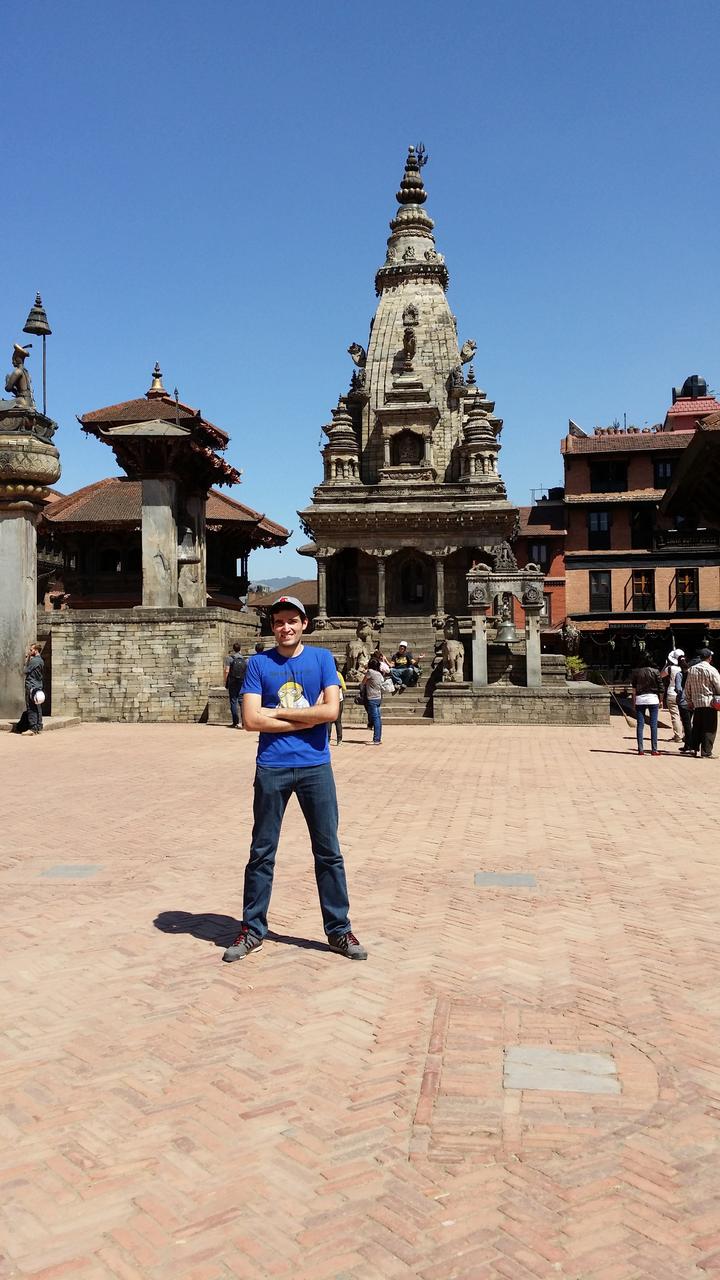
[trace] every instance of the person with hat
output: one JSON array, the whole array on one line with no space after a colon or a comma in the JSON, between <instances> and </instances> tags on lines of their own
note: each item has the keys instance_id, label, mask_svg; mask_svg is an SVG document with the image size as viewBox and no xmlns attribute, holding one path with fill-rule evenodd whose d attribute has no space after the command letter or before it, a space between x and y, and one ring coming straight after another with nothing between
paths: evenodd
<instances>
[{"instance_id":1,"label":"person with hat","mask_svg":"<svg viewBox=\"0 0 720 1280\"><path fill-rule=\"evenodd\" d=\"M242 693L242 717L245 730L259 733L253 807L254 820L249 858L245 869L242 926L235 940L223 953L224 962L238 961L261 947L268 930L268 917L276 855L284 814L291 795L296 795L309 831L324 929L330 949L351 960L365 960L368 953L351 930L345 866L338 840L338 807L329 749L329 726L337 721L339 712L339 680L333 656L328 649L303 645L302 638L309 622L303 603L293 596L280 596L268 611L276 647L249 658Z\"/></svg>"},{"instance_id":2,"label":"person with hat","mask_svg":"<svg viewBox=\"0 0 720 1280\"><path fill-rule=\"evenodd\" d=\"M667 683L665 699L667 709L670 715L673 732L673 741L677 743L683 740L683 730L682 721L679 709L678 698L676 687L676 679L681 670L679 660L685 656L683 649L673 648L668 655L666 668L662 675L667 678Z\"/></svg>"},{"instance_id":3,"label":"person with hat","mask_svg":"<svg viewBox=\"0 0 720 1280\"><path fill-rule=\"evenodd\" d=\"M713 656L712 650L706 647L698 652L699 661L689 668L684 688L685 699L692 712L692 755L697 756L699 752L703 758L713 758L713 750L717 729L717 712L720 705L720 673L711 663Z\"/></svg>"},{"instance_id":4,"label":"person with hat","mask_svg":"<svg viewBox=\"0 0 720 1280\"><path fill-rule=\"evenodd\" d=\"M392 661L391 677L397 685L397 691L401 692L403 688L417 684L419 676L419 661L414 658L409 648L407 640L401 640Z\"/></svg>"}]
</instances>

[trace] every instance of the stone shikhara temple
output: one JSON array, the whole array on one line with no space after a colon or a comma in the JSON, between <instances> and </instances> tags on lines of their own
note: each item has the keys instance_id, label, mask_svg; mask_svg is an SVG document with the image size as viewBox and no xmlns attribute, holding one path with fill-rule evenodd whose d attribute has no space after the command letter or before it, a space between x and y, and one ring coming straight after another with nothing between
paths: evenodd
<instances>
[{"instance_id":1,"label":"stone shikhara temple","mask_svg":"<svg viewBox=\"0 0 720 1280\"><path fill-rule=\"evenodd\" d=\"M477 385L472 363L477 344L471 339L461 342L447 298L448 270L436 246L421 171L424 155L410 146L383 263L374 278L378 303L371 325L367 349L356 342L347 348L355 367L348 393L341 396L324 431L323 478L299 517L312 542L299 550L317 562L319 641L338 651L349 628L369 619L376 642L389 654L404 635L418 652L437 656L417 709L423 718L460 721L567 722L606 719L605 694L587 686L582 691L566 684L562 657L541 657L539 627L544 598L540 566L517 567L510 544L518 525L518 509L509 502L498 464L502 424L492 400ZM525 639L517 637L510 621L513 597L523 604ZM457 656L448 661L448 640ZM439 637L446 637L441 660Z\"/></svg>"},{"instance_id":2,"label":"stone shikhara temple","mask_svg":"<svg viewBox=\"0 0 720 1280\"><path fill-rule=\"evenodd\" d=\"M331 620L363 615L383 623L386 618L468 613L466 573L478 562L493 567L493 553L512 536L518 513L508 500L498 465L502 422L494 413L494 404L476 384L471 362L477 345L472 339L459 344L456 322L447 301L448 270L433 237L433 221L424 208L426 197L416 149L410 146L384 263L374 278L379 301L371 327L367 351L357 343L348 348L356 367L348 394L341 396L325 431L324 476L309 506L298 514L314 542L301 551L317 560L319 628Z\"/></svg>"}]
</instances>

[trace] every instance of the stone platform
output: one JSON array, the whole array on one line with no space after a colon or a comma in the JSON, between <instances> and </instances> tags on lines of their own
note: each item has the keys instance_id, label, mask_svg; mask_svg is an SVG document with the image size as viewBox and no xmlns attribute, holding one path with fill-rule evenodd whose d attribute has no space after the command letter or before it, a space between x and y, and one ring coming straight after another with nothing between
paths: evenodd
<instances>
[{"instance_id":1,"label":"stone platform","mask_svg":"<svg viewBox=\"0 0 720 1280\"><path fill-rule=\"evenodd\" d=\"M43 733L75 726L80 724L79 718L68 716L47 716L43 718ZM4 719L0 720L0 732L5 731L12 732L18 722L18 718L13 719Z\"/></svg>"}]
</instances>

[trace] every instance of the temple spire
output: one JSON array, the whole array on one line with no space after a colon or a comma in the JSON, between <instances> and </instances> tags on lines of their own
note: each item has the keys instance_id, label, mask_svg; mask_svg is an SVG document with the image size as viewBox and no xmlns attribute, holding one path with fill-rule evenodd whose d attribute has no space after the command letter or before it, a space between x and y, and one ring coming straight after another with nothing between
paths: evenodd
<instances>
[{"instance_id":1,"label":"temple spire","mask_svg":"<svg viewBox=\"0 0 720 1280\"><path fill-rule=\"evenodd\" d=\"M394 287L398 284L413 279L435 280L446 290L448 282L448 274L443 255L437 252L433 235L434 222L423 207L427 197L421 173L421 159L425 161L424 150L421 158L412 144L408 149L403 176L396 196L399 207L390 224L391 235L387 242L387 253L385 262L375 276L376 293L381 294L386 284Z\"/></svg>"},{"instance_id":2,"label":"temple spire","mask_svg":"<svg viewBox=\"0 0 720 1280\"><path fill-rule=\"evenodd\" d=\"M420 167L415 147L411 145L408 150L408 155L405 166L404 174L400 184L400 189L396 194L396 199L400 205L414 204L419 205L425 203L427 197L420 171Z\"/></svg>"}]
</instances>

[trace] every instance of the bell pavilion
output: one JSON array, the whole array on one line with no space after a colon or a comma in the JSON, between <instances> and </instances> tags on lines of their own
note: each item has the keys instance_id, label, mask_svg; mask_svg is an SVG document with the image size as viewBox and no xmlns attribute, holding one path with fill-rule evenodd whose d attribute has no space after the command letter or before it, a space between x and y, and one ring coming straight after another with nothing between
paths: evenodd
<instances>
[{"instance_id":1,"label":"bell pavilion","mask_svg":"<svg viewBox=\"0 0 720 1280\"><path fill-rule=\"evenodd\" d=\"M502 421L494 413L494 402L477 386L471 362L477 346L472 339L459 344L456 321L447 300L448 269L433 236L434 223L424 208L427 197L421 174L423 151L410 146L384 262L374 278L378 303L366 348L355 342L348 350L355 366L349 391L340 397L325 431L324 474L309 506L298 514L312 542L300 551L317 559L318 627L339 626L364 616L383 626L386 619L415 621L416 637L433 615L467 615L467 574L473 564L491 565L517 525L517 510L508 500L498 465Z\"/></svg>"}]
</instances>

